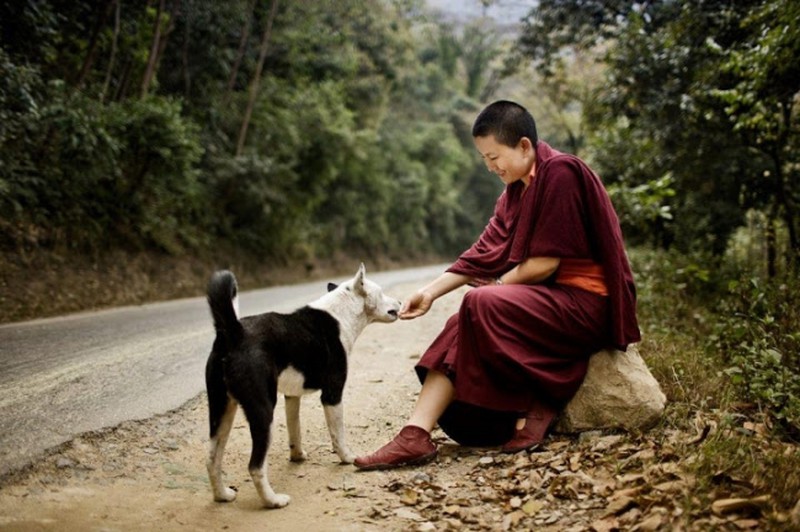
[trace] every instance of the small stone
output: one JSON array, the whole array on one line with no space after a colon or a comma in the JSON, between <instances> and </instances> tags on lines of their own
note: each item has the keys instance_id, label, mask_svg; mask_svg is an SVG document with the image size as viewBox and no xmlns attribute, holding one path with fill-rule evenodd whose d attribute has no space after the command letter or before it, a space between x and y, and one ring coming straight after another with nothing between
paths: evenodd
<instances>
[{"instance_id":1,"label":"small stone","mask_svg":"<svg viewBox=\"0 0 800 532\"><path fill-rule=\"evenodd\" d=\"M582 443L593 440L602 436L603 432L602 430L590 430L579 433L578 440L581 444Z\"/></svg>"},{"instance_id":2,"label":"small stone","mask_svg":"<svg viewBox=\"0 0 800 532\"><path fill-rule=\"evenodd\" d=\"M418 472L412 477L412 481L415 483L419 484L426 483L430 483L432 479L431 478L427 473L423 472Z\"/></svg>"},{"instance_id":3,"label":"small stone","mask_svg":"<svg viewBox=\"0 0 800 532\"><path fill-rule=\"evenodd\" d=\"M58 469L65 469L75 467L76 463L68 457L59 457L55 464Z\"/></svg>"}]
</instances>

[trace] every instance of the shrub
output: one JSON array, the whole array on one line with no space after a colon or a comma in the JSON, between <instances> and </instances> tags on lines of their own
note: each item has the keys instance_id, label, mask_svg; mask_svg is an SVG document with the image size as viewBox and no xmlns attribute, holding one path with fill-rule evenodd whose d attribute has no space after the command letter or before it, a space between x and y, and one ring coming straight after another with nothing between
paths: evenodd
<instances>
[{"instance_id":1,"label":"shrub","mask_svg":"<svg viewBox=\"0 0 800 532\"><path fill-rule=\"evenodd\" d=\"M715 333L709 337L708 343L719 355L725 365L724 371L735 385L745 400L755 402L770 414L790 436L800 437L800 325L800 299L798 281L776 282L764 282L752 278L730 281L727 293L720 301Z\"/></svg>"}]
</instances>

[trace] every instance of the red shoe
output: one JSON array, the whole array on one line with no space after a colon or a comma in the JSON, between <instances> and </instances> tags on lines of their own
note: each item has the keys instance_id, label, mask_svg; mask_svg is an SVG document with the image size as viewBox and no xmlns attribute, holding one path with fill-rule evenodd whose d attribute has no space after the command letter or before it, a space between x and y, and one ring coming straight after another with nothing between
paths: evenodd
<instances>
[{"instance_id":1,"label":"red shoe","mask_svg":"<svg viewBox=\"0 0 800 532\"><path fill-rule=\"evenodd\" d=\"M539 402L532 410L527 413L525 424L522 429L517 429L511 440L502 446L502 452L513 453L529 449L544 441L546 435L549 429L555 420L558 411Z\"/></svg>"},{"instance_id":2,"label":"red shoe","mask_svg":"<svg viewBox=\"0 0 800 532\"><path fill-rule=\"evenodd\" d=\"M438 452L436 446L432 441L429 433L420 427L412 425L407 425L397 434L393 440L372 454L354 459L354 465L361 470L370 470L389 469L404 466L424 463L434 459Z\"/></svg>"}]
</instances>

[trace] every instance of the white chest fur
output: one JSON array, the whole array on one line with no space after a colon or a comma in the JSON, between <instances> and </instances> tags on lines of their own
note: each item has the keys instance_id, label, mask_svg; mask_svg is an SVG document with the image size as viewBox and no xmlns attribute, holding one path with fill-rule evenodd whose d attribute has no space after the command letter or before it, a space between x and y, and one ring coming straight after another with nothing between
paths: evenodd
<instances>
[{"instance_id":1,"label":"white chest fur","mask_svg":"<svg viewBox=\"0 0 800 532\"><path fill-rule=\"evenodd\" d=\"M303 385L305 381L304 375L292 367L290 366L281 372L278 378L278 389L279 393L290 396L299 396L311 393L317 390L303 388Z\"/></svg>"}]
</instances>

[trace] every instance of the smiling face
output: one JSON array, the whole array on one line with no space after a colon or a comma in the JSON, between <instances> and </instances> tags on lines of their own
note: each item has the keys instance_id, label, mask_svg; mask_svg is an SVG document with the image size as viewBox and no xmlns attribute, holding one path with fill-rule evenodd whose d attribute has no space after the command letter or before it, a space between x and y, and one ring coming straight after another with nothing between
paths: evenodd
<instances>
[{"instance_id":1,"label":"smiling face","mask_svg":"<svg viewBox=\"0 0 800 532\"><path fill-rule=\"evenodd\" d=\"M530 176L536 160L535 149L528 137L522 137L515 147L508 146L497 141L494 135L474 137L474 142L488 169L499 177L504 184L508 185L522 179L527 188L530 181Z\"/></svg>"}]
</instances>

